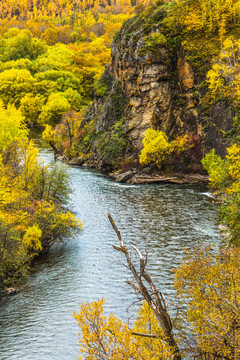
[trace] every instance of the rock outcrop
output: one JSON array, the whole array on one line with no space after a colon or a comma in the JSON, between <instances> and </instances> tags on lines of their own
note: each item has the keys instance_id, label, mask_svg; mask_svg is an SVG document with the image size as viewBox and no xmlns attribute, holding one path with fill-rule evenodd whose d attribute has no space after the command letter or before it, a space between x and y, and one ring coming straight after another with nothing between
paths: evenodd
<instances>
[{"instance_id":1,"label":"rock outcrop","mask_svg":"<svg viewBox=\"0 0 240 360\"><path fill-rule=\"evenodd\" d=\"M135 152L136 158L142 149L142 141L145 133L148 128L158 129L165 132L171 141L178 135L190 133L198 136L201 140L201 145L206 151L215 148L218 154L224 155L228 144L224 139L224 133L231 129L233 115L230 107L222 103L216 103L209 113L203 112L199 106L199 101L202 95L200 91L196 91L205 74L196 74L181 47L176 48L170 47L165 36L161 31L161 22L147 27L141 26L134 26L134 21L130 20L121 30L113 41L111 63L110 67L107 71L112 79L112 86L105 100L97 96L92 106L90 119L97 118L96 131L109 132L120 118L124 118L124 130L130 144L131 153ZM121 97L121 101L115 101L116 96Z\"/></svg>"},{"instance_id":2,"label":"rock outcrop","mask_svg":"<svg viewBox=\"0 0 240 360\"><path fill-rule=\"evenodd\" d=\"M126 119L129 138L135 148L139 150L142 148L142 140L146 130L150 127L164 131L170 138L181 132L190 132L201 133L201 125L198 119L198 115L194 105L193 95L194 85L194 76L190 64L182 58L179 58L177 62L179 83L175 89L172 79L175 64L166 46L157 47L154 52L148 52L145 54L139 55L142 44L142 39L141 34L137 35L141 38L137 41L133 41L136 35L132 34L129 40L123 29L119 36L114 40L112 48L112 54L111 73L114 78L120 80L122 85L123 90L128 100L128 108L126 114ZM182 105L180 109L176 104L176 97L181 97Z\"/></svg>"}]
</instances>

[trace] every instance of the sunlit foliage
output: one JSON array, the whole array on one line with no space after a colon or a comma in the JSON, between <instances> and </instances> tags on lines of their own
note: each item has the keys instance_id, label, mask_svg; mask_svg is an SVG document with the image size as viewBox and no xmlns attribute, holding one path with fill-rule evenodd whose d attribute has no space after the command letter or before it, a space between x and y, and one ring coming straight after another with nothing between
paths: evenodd
<instances>
[{"instance_id":1,"label":"sunlit foliage","mask_svg":"<svg viewBox=\"0 0 240 360\"><path fill-rule=\"evenodd\" d=\"M227 149L227 154L224 159L217 155L214 150L207 154L205 158L202 160L203 166L209 173L209 177L210 185L219 192L219 195L223 201L223 204L221 212L221 216L223 223L227 226L231 236L231 242L237 245L240 245L240 145L234 144Z\"/></svg>"},{"instance_id":2,"label":"sunlit foliage","mask_svg":"<svg viewBox=\"0 0 240 360\"><path fill-rule=\"evenodd\" d=\"M124 323L111 313L108 317L103 313L104 299L91 303L82 303L79 314L74 311L74 316L81 330L79 334L80 338L79 342L80 346L80 351L85 357L80 356L79 359L99 360L97 359L108 360L110 359L115 360L133 359L146 360L156 360L160 358L163 360L167 360L171 354L171 349L165 346L162 331L157 322L156 319L148 305L144 302L140 309L132 331L129 325ZM136 333L142 334L153 335L153 339L142 336L136 335ZM135 335L131 334L134 330Z\"/></svg>"},{"instance_id":3,"label":"sunlit foliage","mask_svg":"<svg viewBox=\"0 0 240 360\"><path fill-rule=\"evenodd\" d=\"M239 40L235 40L232 38L228 38L224 40L222 49L219 56L215 61L211 69L207 74L207 79L209 86L210 93L213 101L217 98L221 97L229 99L233 101L235 105L239 106L240 100L240 45ZM209 97L209 94L206 95Z\"/></svg>"},{"instance_id":4,"label":"sunlit foliage","mask_svg":"<svg viewBox=\"0 0 240 360\"><path fill-rule=\"evenodd\" d=\"M69 191L68 179L63 169L47 167L38 160L38 151L33 142L28 140L28 131L25 126L20 111L12 105L5 109L2 102L0 108L0 170L1 174L0 181L0 225L1 229L0 238L0 291L5 286L21 280L26 273L30 262L35 255L46 252L55 241L73 233L81 228L81 223L69 212L63 210L61 204L67 200Z\"/></svg>"},{"instance_id":5,"label":"sunlit foliage","mask_svg":"<svg viewBox=\"0 0 240 360\"><path fill-rule=\"evenodd\" d=\"M183 303L187 305L186 310L181 312L181 316L183 343L187 353L190 358L194 358L202 355L206 359L219 358L232 360L238 358L240 353L239 309L240 297L240 270L239 266L240 256L240 252L238 248L233 251L227 251L222 255L214 255L215 250L210 247L204 247L198 246L188 252L182 265L175 272L175 288L176 288L180 307L184 308Z\"/></svg>"},{"instance_id":6,"label":"sunlit foliage","mask_svg":"<svg viewBox=\"0 0 240 360\"><path fill-rule=\"evenodd\" d=\"M129 18L133 9L129 1L120 1L115 4L99 1L90 3L84 1L78 2L74 1L26 2L26 1L15 3L10 0L3 0L0 5L0 98L6 106L10 103L21 110L27 124L31 125L39 123L56 125L67 111L78 111L92 100L93 94L93 86L104 71L104 67L110 60L111 43L114 35L121 27L123 22Z\"/></svg>"},{"instance_id":7,"label":"sunlit foliage","mask_svg":"<svg viewBox=\"0 0 240 360\"><path fill-rule=\"evenodd\" d=\"M169 169L174 168L178 164L182 164L182 166L189 170L196 164L200 161L201 152L198 153L197 149L199 144L199 138L190 133L182 136L178 136L175 140L169 141L166 134L160 130L148 129L145 134L143 141L143 148L139 157L140 163L144 165L154 164L159 169L163 169L164 166L168 165Z\"/></svg>"}]
</instances>

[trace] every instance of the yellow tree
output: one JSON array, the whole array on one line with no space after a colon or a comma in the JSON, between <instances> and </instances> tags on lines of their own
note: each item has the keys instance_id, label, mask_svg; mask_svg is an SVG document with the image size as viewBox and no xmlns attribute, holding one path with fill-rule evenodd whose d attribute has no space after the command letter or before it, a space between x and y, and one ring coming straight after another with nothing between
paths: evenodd
<instances>
[{"instance_id":1,"label":"yellow tree","mask_svg":"<svg viewBox=\"0 0 240 360\"><path fill-rule=\"evenodd\" d=\"M214 255L214 251L210 246L206 247L199 246L189 251L184 259L183 264L175 272L175 287L181 304L186 303L186 311L182 311L182 322L186 327L184 341L186 347L190 342L193 346L193 351L190 356L195 357L202 355L206 359L222 359L235 360L240 358L240 270L239 266L240 256L240 251L237 247L233 250L226 251L221 255ZM191 350L189 345L187 351Z\"/></svg>"},{"instance_id":2,"label":"yellow tree","mask_svg":"<svg viewBox=\"0 0 240 360\"><path fill-rule=\"evenodd\" d=\"M141 360L167 360L173 354L163 340L163 335L158 323L152 311L145 301L140 308L132 330L128 323L125 324L111 313L108 317L104 314L104 299L90 303L83 303L80 308L80 313L74 312L74 316L81 330L79 334L80 351L85 357L80 356L79 359L100 360L132 360L136 359Z\"/></svg>"},{"instance_id":3,"label":"yellow tree","mask_svg":"<svg viewBox=\"0 0 240 360\"><path fill-rule=\"evenodd\" d=\"M40 164L38 158L38 151L33 142L28 140L28 131L23 123L23 118L20 111L10 104L6 110L1 101L0 106L0 170L1 174L0 181L0 291L4 285L12 284L26 274L30 262L37 254L46 252L56 240L72 234L81 229L82 225L69 211L65 211L61 205L67 199L69 192L67 177L63 170L56 168L50 169L46 166Z\"/></svg>"},{"instance_id":4,"label":"yellow tree","mask_svg":"<svg viewBox=\"0 0 240 360\"><path fill-rule=\"evenodd\" d=\"M167 135L163 132L159 130L147 129L143 141L143 148L139 157L140 163L146 165L151 164L155 164L160 170L166 162L171 163L171 154L175 153L177 155L184 156L187 152L189 150L195 146L195 142L196 140L192 134L187 134L180 136L178 136L175 140L169 141Z\"/></svg>"}]
</instances>

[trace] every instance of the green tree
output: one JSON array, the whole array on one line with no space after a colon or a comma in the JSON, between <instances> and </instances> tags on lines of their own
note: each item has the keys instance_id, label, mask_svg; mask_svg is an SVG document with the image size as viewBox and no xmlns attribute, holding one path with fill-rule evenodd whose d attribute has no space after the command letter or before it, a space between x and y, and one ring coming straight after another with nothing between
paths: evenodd
<instances>
[{"instance_id":1,"label":"green tree","mask_svg":"<svg viewBox=\"0 0 240 360\"><path fill-rule=\"evenodd\" d=\"M20 280L27 272L29 264L36 255L47 252L51 245L56 241L72 234L81 229L82 225L70 212L63 209L62 204L67 201L69 193L69 185L67 176L64 170L59 168L49 168L38 161L38 151L33 142L28 140L28 134L21 111L10 104L6 110L0 102L0 170L1 174L0 181L0 283L0 291L6 285L11 285Z\"/></svg>"},{"instance_id":2,"label":"green tree","mask_svg":"<svg viewBox=\"0 0 240 360\"><path fill-rule=\"evenodd\" d=\"M52 93L49 97L47 103L43 106L41 115L39 120L42 124L46 124L55 125L59 123L62 115L71 109L71 106L64 94L59 92L55 92L57 93Z\"/></svg>"},{"instance_id":3,"label":"green tree","mask_svg":"<svg viewBox=\"0 0 240 360\"><path fill-rule=\"evenodd\" d=\"M25 122L27 124L33 125L34 124L38 123L40 114L41 114L43 105L44 105L45 101L44 97L41 95L35 95L31 93L27 93L21 100L20 110L22 115L24 116Z\"/></svg>"},{"instance_id":4,"label":"green tree","mask_svg":"<svg viewBox=\"0 0 240 360\"><path fill-rule=\"evenodd\" d=\"M29 71L25 69L12 69L6 70L0 73L0 98L3 102L6 107L9 104L13 104L17 107L20 107L21 98L25 96L25 94L30 93L34 90L35 81L33 77Z\"/></svg>"},{"instance_id":5,"label":"green tree","mask_svg":"<svg viewBox=\"0 0 240 360\"><path fill-rule=\"evenodd\" d=\"M240 169L240 145L234 144L227 149L227 156L223 159L217 155L213 149L202 161L204 168L208 171L210 184L217 192L223 203L220 214L221 220L227 227L227 231L229 231L231 236L230 242L239 245L240 241Z\"/></svg>"},{"instance_id":6,"label":"green tree","mask_svg":"<svg viewBox=\"0 0 240 360\"><path fill-rule=\"evenodd\" d=\"M47 48L45 43L38 39L33 37L30 31L25 29L23 30L13 29L15 30L10 30L6 33L4 38L1 41L0 47L2 53L1 60L6 61L16 60L20 59L25 58L32 60L36 59L37 57L46 52Z\"/></svg>"}]
</instances>

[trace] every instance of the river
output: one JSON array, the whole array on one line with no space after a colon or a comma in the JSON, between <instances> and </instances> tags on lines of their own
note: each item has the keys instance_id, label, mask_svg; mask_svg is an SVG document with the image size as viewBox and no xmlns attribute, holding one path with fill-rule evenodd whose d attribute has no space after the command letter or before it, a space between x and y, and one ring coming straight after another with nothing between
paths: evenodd
<instances>
[{"instance_id":1,"label":"river","mask_svg":"<svg viewBox=\"0 0 240 360\"><path fill-rule=\"evenodd\" d=\"M136 300L136 296L126 283L126 279L131 277L123 264L124 258L112 248L111 244L117 244L117 238L107 218L107 213L110 212L122 233L125 244L135 244L143 252L146 248L149 253L149 270L162 292L171 300L174 294L172 287L173 276L172 269L181 263L184 248L191 248L197 241L209 243L219 242L219 234L217 228L217 204L209 195L205 186L167 184L135 186L116 183L107 176L87 169L62 165L68 167L73 189L69 206L84 223L84 229L80 234L63 244L55 244L46 256L36 261L34 265L34 271L17 295L0 301L0 360L77 360L78 352L78 328L75 320L72 316L74 310L79 310L79 304L83 301L91 301L105 297L107 314L112 311L125 321L132 321L136 313L137 305L130 306ZM40 148L40 156L48 163L54 156L38 138L37 143Z\"/></svg>"}]
</instances>

